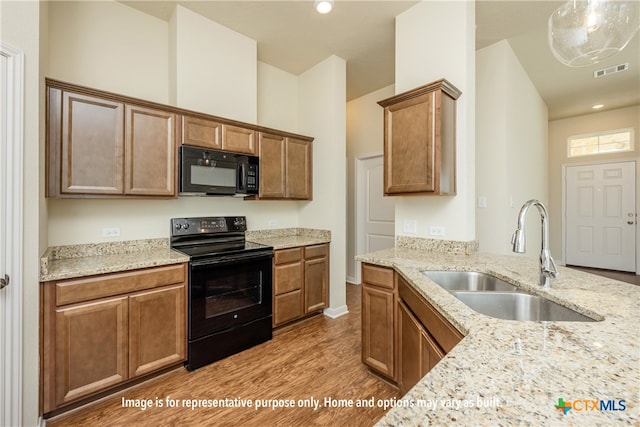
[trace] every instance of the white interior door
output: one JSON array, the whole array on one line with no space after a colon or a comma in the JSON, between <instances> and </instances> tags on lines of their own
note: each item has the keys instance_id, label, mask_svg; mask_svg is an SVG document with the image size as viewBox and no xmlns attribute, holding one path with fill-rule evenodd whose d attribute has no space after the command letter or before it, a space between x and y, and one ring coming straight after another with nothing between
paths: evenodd
<instances>
[{"instance_id":1,"label":"white interior door","mask_svg":"<svg viewBox=\"0 0 640 427\"><path fill-rule=\"evenodd\" d=\"M613 163L572 166L566 167L566 264L631 272L636 272L636 172L635 162L619 162Z\"/></svg>"},{"instance_id":2,"label":"white interior door","mask_svg":"<svg viewBox=\"0 0 640 427\"><path fill-rule=\"evenodd\" d=\"M356 170L357 180L356 186L357 202L357 242L356 253L361 254L395 247L395 204L393 197L384 197L383 186L383 179L384 175L382 155L358 159ZM358 284L360 281L360 272L357 268Z\"/></svg>"},{"instance_id":3,"label":"white interior door","mask_svg":"<svg viewBox=\"0 0 640 427\"><path fill-rule=\"evenodd\" d=\"M22 89L23 55L0 41L0 425L22 425L21 389L22 373L22 299L20 293L22 289L21 276L22 268Z\"/></svg>"}]
</instances>

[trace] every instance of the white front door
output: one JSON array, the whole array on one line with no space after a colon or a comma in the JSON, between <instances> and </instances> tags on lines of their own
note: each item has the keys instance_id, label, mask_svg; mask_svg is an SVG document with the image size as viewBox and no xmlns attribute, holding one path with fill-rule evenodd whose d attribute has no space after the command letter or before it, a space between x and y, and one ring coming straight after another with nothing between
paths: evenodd
<instances>
[{"instance_id":1,"label":"white front door","mask_svg":"<svg viewBox=\"0 0 640 427\"><path fill-rule=\"evenodd\" d=\"M358 159L356 171L357 217L357 237L356 254L362 254L395 247L395 202L393 197L384 197L383 186L384 171L383 166L383 155ZM358 284L360 281L360 272L357 270Z\"/></svg>"},{"instance_id":2,"label":"white front door","mask_svg":"<svg viewBox=\"0 0 640 427\"><path fill-rule=\"evenodd\" d=\"M575 166L566 166L566 264L580 266L632 272L636 271L636 173L635 161Z\"/></svg>"}]
</instances>

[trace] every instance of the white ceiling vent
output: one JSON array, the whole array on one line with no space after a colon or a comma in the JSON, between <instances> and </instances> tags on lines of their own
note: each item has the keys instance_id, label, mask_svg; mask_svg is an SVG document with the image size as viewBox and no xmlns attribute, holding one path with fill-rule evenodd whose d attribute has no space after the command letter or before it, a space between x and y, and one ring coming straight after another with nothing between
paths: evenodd
<instances>
[{"instance_id":1,"label":"white ceiling vent","mask_svg":"<svg viewBox=\"0 0 640 427\"><path fill-rule=\"evenodd\" d=\"M605 69L594 71L594 78L598 78L606 76L612 74L628 70L629 66L629 63L625 63L615 66L609 67Z\"/></svg>"}]
</instances>

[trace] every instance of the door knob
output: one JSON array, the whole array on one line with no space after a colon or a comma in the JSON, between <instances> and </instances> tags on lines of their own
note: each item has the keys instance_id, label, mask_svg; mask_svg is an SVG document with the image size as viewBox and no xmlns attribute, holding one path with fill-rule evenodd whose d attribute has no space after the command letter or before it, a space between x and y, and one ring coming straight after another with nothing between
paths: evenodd
<instances>
[{"instance_id":1,"label":"door knob","mask_svg":"<svg viewBox=\"0 0 640 427\"><path fill-rule=\"evenodd\" d=\"M636 222L632 221L627 221L628 226L629 225L632 225Z\"/></svg>"},{"instance_id":2,"label":"door knob","mask_svg":"<svg viewBox=\"0 0 640 427\"><path fill-rule=\"evenodd\" d=\"M4 278L0 278L0 289L2 289L7 286L9 285L10 278L9 277L6 273L4 276Z\"/></svg>"}]
</instances>

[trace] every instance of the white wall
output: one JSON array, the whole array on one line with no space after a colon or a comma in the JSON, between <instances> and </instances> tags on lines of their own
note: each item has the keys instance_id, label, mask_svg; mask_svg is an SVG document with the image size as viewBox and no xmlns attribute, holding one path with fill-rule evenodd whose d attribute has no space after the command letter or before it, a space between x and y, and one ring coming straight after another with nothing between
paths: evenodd
<instances>
[{"instance_id":1,"label":"white wall","mask_svg":"<svg viewBox=\"0 0 640 427\"><path fill-rule=\"evenodd\" d=\"M161 103L169 103L168 71L168 26L166 22L136 10L121 3L112 1L85 2L79 1L50 2L49 13L49 59L47 76L53 78L98 89L106 90Z\"/></svg>"},{"instance_id":2,"label":"white wall","mask_svg":"<svg viewBox=\"0 0 640 427\"><path fill-rule=\"evenodd\" d=\"M403 223L405 219L417 221L417 237L428 237L429 226L445 226L445 240L469 241L475 239L475 211L474 207L475 167L475 3L463 1L423 1L396 17L396 43L395 92L400 93L445 77L463 93L457 101L456 145L457 195L436 197L426 196L398 197L396 203L396 235L403 235Z\"/></svg>"},{"instance_id":3,"label":"white wall","mask_svg":"<svg viewBox=\"0 0 640 427\"><path fill-rule=\"evenodd\" d=\"M346 148L347 156L347 244L346 252L347 260L346 270L348 281L357 282L357 264L354 259L356 252L356 189L355 164L357 158L375 155L382 155L383 151L384 134L383 109L376 103L394 95L394 85L390 85L348 102L346 107L347 123L347 144Z\"/></svg>"},{"instance_id":4,"label":"white wall","mask_svg":"<svg viewBox=\"0 0 640 427\"><path fill-rule=\"evenodd\" d=\"M257 114L258 124L264 126L296 133L298 133L298 77L258 60L258 85L257 104L258 102Z\"/></svg>"},{"instance_id":5,"label":"white wall","mask_svg":"<svg viewBox=\"0 0 640 427\"><path fill-rule=\"evenodd\" d=\"M512 253L510 238L516 227L518 212L523 203L532 198L540 199L548 207L547 108L507 41L504 40L476 52L476 197L486 196L487 208L476 208L476 230L481 252ZM536 209L527 220L527 232L528 236L527 255L537 257L540 252L540 222Z\"/></svg>"},{"instance_id":6,"label":"white wall","mask_svg":"<svg viewBox=\"0 0 640 427\"><path fill-rule=\"evenodd\" d=\"M563 184L562 171L562 165L607 161L626 160L640 160L640 106L628 107L549 122L549 166L550 188L549 203L550 207L551 227L550 239L552 254L556 254L560 258L562 247L562 188ZM571 136L600 132L624 128L633 128L635 139L634 151L626 153L619 153L571 158L567 158L567 138ZM640 212L640 170L637 170L636 194L637 212ZM638 260L636 265L640 266L640 250L637 250ZM636 226L638 233L640 232L640 227ZM640 233L637 240L640 243Z\"/></svg>"},{"instance_id":7,"label":"white wall","mask_svg":"<svg viewBox=\"0 0 640 427\"><path fill-rule=\"evenodd\" d=\"M22 314L22 359L23 371L17 374L22 376L22 408L14 408L22 412L22 425L37 425L39 412L39 346L38 342L39 320L39 254L46 245L46 239L40 234L38 224L45 222L46 210L43 204L43 167L39 173L32 168L43 161L43 140L44 98L41 91L43 87L41 69L44 65L40 60L46 59L46 55L41 56L40 47L46 43L47 35L41 32L42 13L46 18L47 5L38 2L2 1L0 5L0 40L10 45L24 54L24 99L23 156L25 163L23 167L23 213L24 235L23 244L22 299L23 303Z\"/></svg>"},{"instance_id":8,"label":"white wall","mask_svg":"<svg viewBox=\"0 0 640 427\"><path fill-rule=\"evenodd\" d=\"M251 123L257 123L257 42L179 5L175 9L169 25L171 41L169 46L176 51L170 55L175 58L175 78L176 89L171 91L175 96L174 105L179 107Z\"/></svg>"},{"instance_id":9,"label":"white wall","mask_svg":"<svg viewBox=\"0 0 640 427\"><path fill-rule=\"evenodd\" d=\"M322 228L331 230L332 236L330 260L330 306L325 312L333 316L346 312L346 270L345 266L346 254L346 226L345 222L346 200L346 61L336 56L331 56L299 76L300 132L316 136L313 145L313 201L303 204L300 213L300 225L304 227Z\"/></svg>"}]
</instances>

